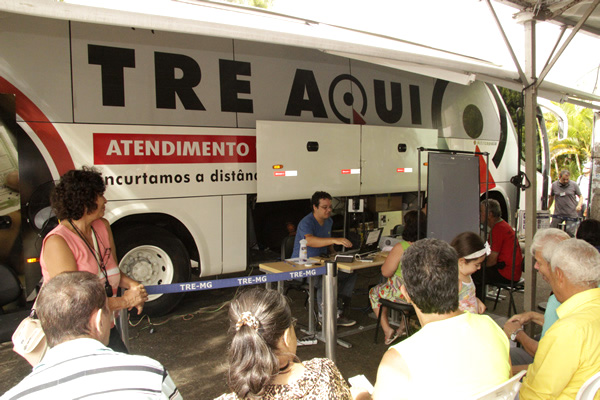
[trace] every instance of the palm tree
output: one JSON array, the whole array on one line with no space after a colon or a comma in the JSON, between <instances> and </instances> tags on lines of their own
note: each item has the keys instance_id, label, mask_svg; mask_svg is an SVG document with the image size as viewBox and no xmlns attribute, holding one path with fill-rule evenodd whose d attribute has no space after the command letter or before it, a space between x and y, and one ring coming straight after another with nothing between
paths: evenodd
<instances>
[{"instance_id":1,"label":"palm tree","mask_svg":"<svg viewBox=\"0 0 600 400\"><path fill-rule=\"evenodd\" d=\"M585 161L590 159L591 153L591 142L593 122L593 113L591 109L581 107L568 103L563 103L560 106L567 116L569 126L567 139L562 140L558 140L557 134L558 130L558 123L556 117L552 114L543 114L546 121L546 126L548 131L551 163L554 167L551 171L552 181L557 180L559 171L565 169L570 170L573 181L582 173L582 165Z\"/></svg>"}]
</instances>

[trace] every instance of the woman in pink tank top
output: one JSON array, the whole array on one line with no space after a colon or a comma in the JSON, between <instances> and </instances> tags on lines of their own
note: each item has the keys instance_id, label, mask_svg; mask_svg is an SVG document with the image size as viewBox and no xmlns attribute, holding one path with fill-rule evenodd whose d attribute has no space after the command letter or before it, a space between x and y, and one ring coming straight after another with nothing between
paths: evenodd
<instances>
[{"instance_id":1,"label":"woman in pink tank top","mask_svg":"<svg viewBox=\"0 0 600 400\"><path fill-rule=\"evenodd\" d=\"M72 170L64 174L51 195L51 203L54 211L60 222L44 239L40 259L44 282L65 271L86 271L97 275L104 282L110 310L115 311L136 307L140 313L148 297L144 286L120 272L117 262L115 246L111 229L107 220L103 218L107 201L104 196L105 185L100 173L91 168L84 167L80 170ZM128 351L114 327L111 333L109 347L119 351ZM119 287L127 289L121 297L117 297L117 291Z\"/></svg>"}]
</instances>

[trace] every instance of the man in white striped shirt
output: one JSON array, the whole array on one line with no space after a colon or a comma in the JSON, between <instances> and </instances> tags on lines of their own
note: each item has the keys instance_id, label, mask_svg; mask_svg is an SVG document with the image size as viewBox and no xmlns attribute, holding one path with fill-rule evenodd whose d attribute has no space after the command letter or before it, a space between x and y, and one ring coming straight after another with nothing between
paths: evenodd
<instances>
[{"instance_id":1,"label":"man in white striped shirt","mask_svg":"<svg viewBox=\"0 0 600 400\"><path fill-rule=\"evenodd\" d=\"M112 320L104 288L97 276L87 272L64 272L45 284L38 298L36 310L50 347L43 360L16 386L4 394L0 400L53 398L70 399L93 398L164 399L182 399L177 388L163 366L151 358L115 352L107 347Z\"/></svg>"}]
</instances>

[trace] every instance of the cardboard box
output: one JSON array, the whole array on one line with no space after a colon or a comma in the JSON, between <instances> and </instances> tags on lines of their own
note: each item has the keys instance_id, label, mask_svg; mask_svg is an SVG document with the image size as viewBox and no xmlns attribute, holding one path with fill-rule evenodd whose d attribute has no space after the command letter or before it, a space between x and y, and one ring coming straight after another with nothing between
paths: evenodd
<instances>
[{"instance_id":1,"label":"cardboard box","mask_svg":"<svg viewBox=\"0 0 600 400\"><path fill-rule=\"evenodd\" d=\"M402 210L402 195L378 195L374 196L369 196L367 199L367 209L372 212L395 211Z\"/></svg>"},{"instance_id":2,"label":"cardboard box","mask_svg":"<svg viewBox=\"0 0 600 400\"><path fill-rule=\"evenodd\" d=\"M377 220L379 228L384 228L382 234L384 236L390 236L392 233L392 231L396 225L403 225L403 211L386 211L377 213Z\"/></svg>"}]
</instances>

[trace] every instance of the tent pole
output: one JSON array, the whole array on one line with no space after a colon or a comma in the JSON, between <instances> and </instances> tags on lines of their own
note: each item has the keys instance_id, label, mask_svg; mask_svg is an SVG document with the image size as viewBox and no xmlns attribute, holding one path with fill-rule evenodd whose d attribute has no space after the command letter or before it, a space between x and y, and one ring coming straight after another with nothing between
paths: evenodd
<instances>
[{"instance_id":1,"label":"tent pole","mask_svg":"<svg viewBox=\"0 0 600 400\"><path fill-rule=\"evenodd\" d=\"M573 28L571 33L562 45L558 52L546 66L540 74L539 79L536 85L540 85L554 65L561 56L565 50L582 26L587 20L594 10L600 3L600 0L595 0L588 8L584 14Z\"/></svg>"},{"instance_id":2,"label":"tent pole","mask_svg":"<svg viewBox=\"0 0 600 400\"><path fill-rule=\"evenodd\" d=\"M537 152L537 124L536 119L537 97L537 88L535 84L536 70L536 21L531 18L524 21L525 47L525 71L528 81L533 83L524 86L525 144L526 172L531 184L525 192L526 202L525 235L525 282L524 311L530 311L535 309L536 287L536 277L533 260L529 252L537 226L537 172L536 168Z\"/></svg>"},{"instance_id":3,"label":"tent pole","mask_svg":"<svg viewBox=\"0 0 600 400\"><path fill-rule=\"evenodd\" d=\"M499 30L509 52L517 69L520 78L524 85L527 84L527 78L522 69L511 45L502 26L492 5L490 0L486 0L487 4Z\"/></svg>"}]
</instances>

